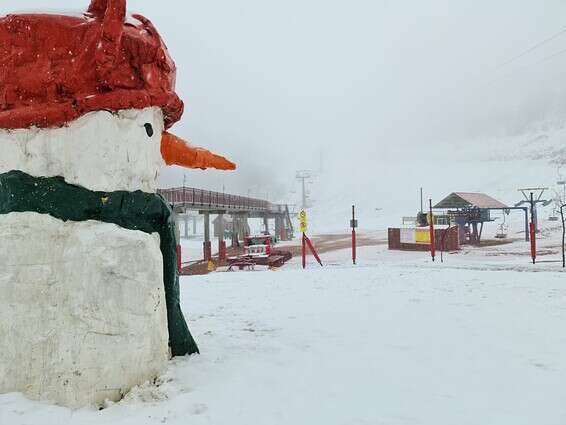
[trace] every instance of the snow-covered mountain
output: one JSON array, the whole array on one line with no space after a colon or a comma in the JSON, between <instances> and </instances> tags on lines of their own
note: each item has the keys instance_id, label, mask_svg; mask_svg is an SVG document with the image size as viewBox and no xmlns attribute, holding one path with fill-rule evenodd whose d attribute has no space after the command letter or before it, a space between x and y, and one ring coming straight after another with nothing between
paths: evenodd
<instances>
[{"instance_id":1,"label":"snow-covered mountain","mask_svg":"<svg viewBox=\"0 0 566 425\"><path fill-rule=\"evenodd\" d=\"M314 178L309 188L313 202L309 211L311 232L324 233L348 230L352 204L356 204L362 230L375 230L400 225L402 216L414 216L420 207L419 187L423 187L426 210L429 197L435 203L452 192L460 191L473 192L484 192L509 205L513 205L523 198L518 188L535 187L548 187L547 197L554 197L556 191L563 191L555 184L566 175L566 168L561 171L561 166L566 163L566 122L544 122L521 134L438 143L431 150L427 144L409 148L400 145L387 147L370 153L358 152L353 159L333 158L331 166ZM508 217L512 222L523 223L518 212ZM547 215L553 213L550 205L543 213Z\"/></svg>"}]
</instances>

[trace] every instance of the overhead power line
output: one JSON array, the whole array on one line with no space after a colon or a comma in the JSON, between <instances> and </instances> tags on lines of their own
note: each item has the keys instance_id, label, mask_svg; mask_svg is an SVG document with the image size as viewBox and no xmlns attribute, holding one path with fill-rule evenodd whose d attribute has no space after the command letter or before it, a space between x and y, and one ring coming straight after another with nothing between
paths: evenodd
<instances>
[{"instance_id":1,"label":"overhead power line","mask_svg":"<svg viewBox=\"0 0 566 425\"><path fill-rule=\"evenodd\" d=\"M554 58L565 53L566 53L566 49L564 49L560 51L548 56L543 58L538 62L533 65L536 65L541 64Z\"/></svg>"},{"instance_id":2,"label":"overhead power line","mask_svg":"<svg viewBox=\"0 0 566 425\"><path fill-rule=\"evenodd\" d=\"M495 69L496 70L506 66L534 51L542 46L566 33L566 28L565 28L551 36L537 43L531 47L517 55L496 66Z\"/></svg>"},{"instance_id":3,"label":"overhead power line","mask_svg":"<svg viewBox=\"0 0 566 425\"><path fill-rule=\"evenodd\" d=\"M500 76L489 81L481 86L489 86L503 79L505 79L518 73L534 67L551 60L566 53L566 49L564 49L547 56L538 61L529 65L526 65L508 73Z\"/></svg>"}]
</instances>

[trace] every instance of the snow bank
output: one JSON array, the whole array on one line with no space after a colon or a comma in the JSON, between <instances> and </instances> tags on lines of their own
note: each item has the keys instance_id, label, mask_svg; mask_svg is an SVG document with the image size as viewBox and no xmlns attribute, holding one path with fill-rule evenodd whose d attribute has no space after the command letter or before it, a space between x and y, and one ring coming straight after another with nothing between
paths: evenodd
<instances>
[{"instance_id":1,"label":"snow bank","mask_svg":"<svg viewBox=\"0 0 566 425\"><path fill-rule=\"evenodd\" d=\"M99 412L85 409L75 412L27 401L18 395L0 396L0 423L30 425L52 423L64 425L215 424L302 424L475 425L479 424L560 425L565 419L566 342L562 330L566 317L566 293L563 273L461 270L452 257L444 264L432 264L424 253L391 253L383 247L360 248L358 267L349 266L348 250L324 255L325 269L313 263L305 272L292 264L278 272L235 272L183 278L181 283L183 308L192 312L190 325L202 348L202 355L175 359L156 385L137 387L126 399Z\"/></svg>"}]
</instances>

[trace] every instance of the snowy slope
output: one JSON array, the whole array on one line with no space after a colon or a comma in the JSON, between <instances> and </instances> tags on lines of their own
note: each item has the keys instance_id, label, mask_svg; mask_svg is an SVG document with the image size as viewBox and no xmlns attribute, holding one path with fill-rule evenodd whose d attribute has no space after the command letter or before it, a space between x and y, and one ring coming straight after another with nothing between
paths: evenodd
<instances>
[{"instance_id":1,"label":"snowy slope","mask_svg":"<svg viewBox=\"0 0 566 425\"><path fill-rule=\"evenodd\" d=\"M560 425L566 422L566 357L566 340L562 331L566 318L566 291L562 272L529 273L514 271L511 262L506 272L497 271L498 257L474 270L462 271L463 261L452 257L443 265L431 263L423 253L394 253L375 247L361 249L361 265L355 268L347 266L348 251L330 253L325 256L326 268L311 265L308 271L299 270L296 263L278 272L215 273L205 277L183 279L183 305L202 350L201 356L175 360L158 384L137 389L123 401L102 411L87 410L74 411L27 401L20 395L0 395L0 424L216 424L435 424L523 424Z\"/></svg>"},{"instance_id":2,"label":"snowy slope","mask_svg":"<svg viewBox=\"0 0 566 425\"><path fill-rule=\"evenodd\" d=\"M426 144L409 148L402 146L377 143L374 151L360 152L351 161L346 157L335 158L321 174L314 178L310 191L314 200L313 207L309 209L311 233L331 233L348 229L351 204L357 204L361 230L383 229L400 225L402 216L414 216L419 208L419 187L424 187L425 208L429 197L436 203L453 191L484 192L512 206L523 198L516 189L524 187L548 187L553 191L558 180L566 179L566 169L560 171L560 163L566 163L566 128L563 122L542 123L525 133L517 135L455 141L451 143L435 143L431 150ZM521 230L522 220L521 213L512 213L510 219L517 224L516 230ZM550 215L552 207L541 216Z\"/></svg>"}]
</instances>

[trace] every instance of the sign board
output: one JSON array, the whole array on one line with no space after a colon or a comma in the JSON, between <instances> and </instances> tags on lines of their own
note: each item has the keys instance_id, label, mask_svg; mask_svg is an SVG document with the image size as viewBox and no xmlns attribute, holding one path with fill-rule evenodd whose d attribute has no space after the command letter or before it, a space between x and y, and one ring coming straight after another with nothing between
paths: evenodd
<instances>
[{"instance_id":1,"label":"sign board","mask_svg":"<svg viewBox=\"0 0 566 425\"><path fill-rule=\"evenodd\" d=\"M413 228L401 228L400 231L400 243L403 244L413 244L416 242L415 229Z\"/></svg>"},{"instance_id":2,"label":"sign board","mask_svg":"<svg viewBox=\"0 0 566 425\"><path fill-rule=\"evenodd\" d=\"M307 215L305 210L302 210L299 215L300 227L300 232L302 233L306 233L307 231Z\"/></svg>"},{"instance_id":3,"label":"sign board","mask_svg":"<svg viewBox=\"0 0 566 425\"><path fill-rule=\"evenodd\" d=\"M356 219L352 219L354 220L350 220L350 227L353 228L357 228L358 226L358 220Z\"/></svg>"},{"instance_id":4,"label":"sign board","mask_svg":"<svg viewBox=\"0 0 566 425\"><path fill-rule=\"evenodd\" d=\"M416 230L415 228L415 243L418 244L430 244L430 230L428 229L417 228Z\"/></svg>"},{"instance_id":5,"label":"sign board","mask_svg":"<svg viewBox=\"0 0 566 425\"><path fill-rule=\"evenodd\" d=\"M430 229L426 228L400 228L400 244L415 244L430 245Z\"/></svg>"}]
</instances>

